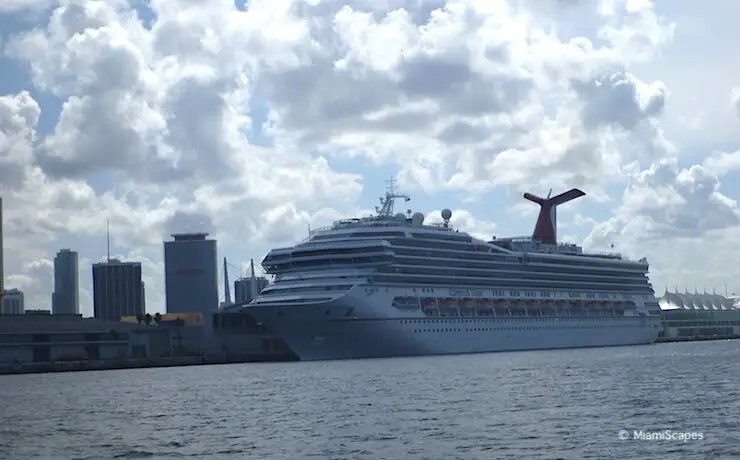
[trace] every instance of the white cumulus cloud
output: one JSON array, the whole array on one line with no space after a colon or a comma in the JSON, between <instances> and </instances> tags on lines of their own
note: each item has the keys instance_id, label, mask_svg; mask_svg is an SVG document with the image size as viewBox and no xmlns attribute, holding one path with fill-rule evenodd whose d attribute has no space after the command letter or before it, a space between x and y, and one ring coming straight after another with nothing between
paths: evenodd
<instances>
[{"instance_id":1,"label":"white cumulus cloud","mask_svg":"<svg viewBox=\"0 0 740 460\"><path fill-rule=\"evenodd\" d=\"M221 241L221 251L239 263L305 236L306 229L365 212L389 170L425 209L452 208L456 227L487 237L532 227L531 216L519 217L507 212L525 189L580 187L596 198L579 205L579 212L593 215L569 224L568 235L593 247L618 243L662 262L655 240L672 238L690 245L719 232L729 242L737 228L737 205L719 181L738 169L734 153L740 145L715 145L697 129L690 148L668 135L664 124L698 115L672 112L671 101L699 88L670 87L676 73L660 59L681 57L682 7L639 0L564 1L370 0L341 1L255 0L238 9L233 0L189 1L61 0L54 3L12 1L0 9L0 22L33 7L35 20L2 35L4 62L14 62L21 85L0 81L0 190L5 200L7 284L26 289L30 305L48 309L51 258L57 249L69 246L81 251L81 260L97 261L103 254L106 220L110 221L116 254L145 264L149 311L162 310L162 241L170 232L205 228ZM89 289L90 266L81 266L81 282ZM706 270L724 270L708 260ZM658 279L669 273L656 266ZM709 11L704 29L711 34Z\"/></svg>"}]
</instances>

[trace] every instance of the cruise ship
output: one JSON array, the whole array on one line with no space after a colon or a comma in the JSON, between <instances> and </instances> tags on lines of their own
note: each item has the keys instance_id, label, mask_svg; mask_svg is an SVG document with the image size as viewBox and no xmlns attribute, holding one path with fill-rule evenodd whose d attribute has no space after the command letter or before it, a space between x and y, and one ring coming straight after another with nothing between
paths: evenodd
<instances>
[{"instance_id":1,"label":"cruise ship","mask_svg":"<svg viewBox=\"0 0 740 460\"><path fill-rule=\"evenodd\" d=\"M283 339L300 360L321 360L451 354L649 344L655 341L660 331L660 308L649 280L647 259L630 260L618 254L585 253L580 246L557 242L557 206L586 194L576 188L556 196L543 198L526 192L523 197L541 206L532 237L478 239L451 226L452 211L443 209L441 223L426 223L423 213L394 213L395 200L411 201L407 195L396 192L392 183L373 216L336 221L332 226L310 231L308 239L294 246L271 250L261 263L266 272L275 276L274 282L240 310L251 315L266 328Z\"/></svg>"}]
</instances>

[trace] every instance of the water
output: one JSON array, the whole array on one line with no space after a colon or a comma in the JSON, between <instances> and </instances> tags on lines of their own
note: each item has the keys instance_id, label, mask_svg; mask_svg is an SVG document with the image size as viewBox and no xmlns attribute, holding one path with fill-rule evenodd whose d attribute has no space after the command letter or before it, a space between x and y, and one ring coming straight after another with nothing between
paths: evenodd
<instances>
[{"instance_id":1,"label":"water","mask_svg":"<svg viewBox=\"0 0 740 460\"><path fill-rule=\"evenodd\" d=\"M255 459L547 459L740 458L740 340L611 348L312 363L253 364L51 374L0 377L0 459L54 459L162 458ZM623 429L652 431L667 430L702 433L702 440L620 440L617 433Z\"/></svg>"}]
</instances>

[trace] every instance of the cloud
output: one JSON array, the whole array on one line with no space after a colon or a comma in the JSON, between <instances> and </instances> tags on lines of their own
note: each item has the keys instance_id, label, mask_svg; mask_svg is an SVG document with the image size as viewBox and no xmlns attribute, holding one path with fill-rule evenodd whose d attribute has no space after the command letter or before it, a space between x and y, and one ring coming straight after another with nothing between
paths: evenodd
<instances>
[{"instance_id":1,"label":"cloud","mask_svg":"<svg viewBox=\"0 0 740 460\"><path fill-rule=\"evenodd\" d=\"M739 118L740 116L740 87L736 88L733 88L731 95L731 103L737 114Z\"/></svg>"},{"instance_id":2,"label":"cloud","mask_svg":"<svg viewBox=\"0 0 740 460\"><path fill-rule=\"evenodd\" d=\"M740 171L740 150L732 152L715 152L706 157L703 162L703 166L718 176L723 176L730 173Z\"/></svg>"},{"instance_id":3,"label":"cloud","mask_svg":"<svg viewBox=\"0 0 740 460\"><path fill-rule=\"evenodd\" d=\"M490 241L494 235L497 225L493 222L476 219L469 211L462 209L454 209L452 213L449 223L453 228L459 231L464 231L484 241ZM441 214L441 210L435 210L426 214L425 223L430 224L439 224L444 223Z\"/></svg>"},{"instance_id":4,"label":"cloud","mask_svg":"<svg viewBox=\"0 0 740 460\"><path fill-rule=\"evenodd\" d=\"M666 158L654 164L648 169L634 172L630 176L630 182L622 198L622 203L612 218L597 225L586 241L586 245L594 247L607 247L615 242L622 243L628 248L656 239L666 239L680 237L701 237L711 232L733 228L740 224L740 210L736 201L721 193L719 178L704 166L696 165L683 169L679 168L676 158Z\"/></svg>"},{"instance_id":5,"label":"cloud","mask_svg":"<svg viewBox=\"0 0 740 460\"><path fill-rule=\"evenodd\" d=\"M663 235L694 236L734 226L737 211L734 202L720 190L719 178L736 169L733 154L703 155L696 166L684 165L681 147L666 136L662 123L670 114L673 93L662 73L642 71L660 58L682 28L648 0L474 2L465 0L316 2L297 0L256 0L239 9L232 0L127 2L122 0L64 0L51 4L38 1L40 22L4 40L3 55L28 71L23 91L11 90L0 97L0 177L7 210L6 227L10 279L48 298L48 283L28 284L31 278L46 279L27 267L44 265L60 245L75 246L90 260L99 260L106 220L110 220L113 242L122 256L142 258L153 273L146 283L150 306L161 302L161 240L174 231L209 231L237 258L259 257L272 247L304 237L306 229L365 211L367 186L391 169L405 188L428 199L423 208L435 209L435 193L451 194L456 223L487 238L510 223L503 212L481 219L482 208L463 210L504 191L580 187L601 198L626 185L620 206L594 229L587 242L595 246L630 235L638 242ZM722 146L704 151L735 151Z\"/></svg>"},{"instance_id":6,"label":"cloud","mask_svg":"<svg viewBox=\"0 0 740 460\"><path fill-rule=\"evenodd\" d=\"M51 7L55 3L54 0L4 0L0 4L0 14L32 12Z\"/></svg>"}]
</instances>

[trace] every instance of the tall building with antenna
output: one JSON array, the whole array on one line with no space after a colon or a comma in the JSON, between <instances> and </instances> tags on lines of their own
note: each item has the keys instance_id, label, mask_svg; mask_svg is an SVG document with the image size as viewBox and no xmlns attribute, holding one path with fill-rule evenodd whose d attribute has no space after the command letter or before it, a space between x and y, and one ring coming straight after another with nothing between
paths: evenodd
<instances>
[{"instance_id":1,"label":"tall building with antenna","mask_svg":"<svg viewBox=\"0 0 740 460\"><path fill-rule=\"evenodd\" d=\"M142 280L142 267L140 262L123 262L117 259L112 259L110 255L110 225L108 220L107 225L107 254L105 262L97 263L92 265L94 317L101 320L118 321L125 316L134 316L146 313L144 284Z\"/></svg>"},{"instance_id":2,"label":"tall building with antenna","mask_svg":"<svg viewBox=\"0 0 740 460\"><path fill-rule=\"evenodd\" d=\"M115 259L109 259L105 262L97 263L92 265L93 286L93 297L94 317L101 320L118 321L125 316L135 316L139 314L145 314L145 299L144 284L142 280L142 267L140 262L126 262Z\"/></svg>"}]
</instances>

